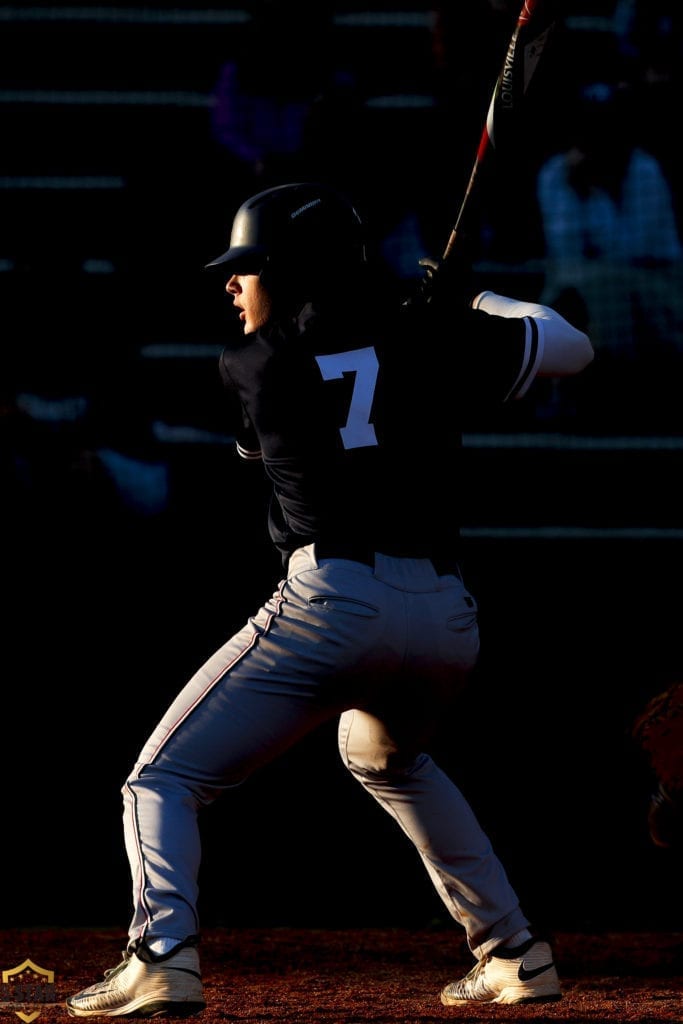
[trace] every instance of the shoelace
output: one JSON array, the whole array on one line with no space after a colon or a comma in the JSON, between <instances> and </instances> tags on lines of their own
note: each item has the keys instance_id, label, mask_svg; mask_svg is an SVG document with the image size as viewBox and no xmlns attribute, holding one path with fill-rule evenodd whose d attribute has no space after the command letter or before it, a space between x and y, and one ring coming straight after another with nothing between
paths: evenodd
<instances>
[{"instance_id":1,"label":"shoelace","mask_svg":"<svg viewBox=\"0 0 683 1024\"><path fill-rule=\"evenodd\" d=\"M464 987L466 982L475 983L479 976L483 972L486 966L489 961L490 957L484 957L483 959L477 962L465 976L460 983L460 986Z\"/></svg>"},{"instance_id":2,"label":"shoelace","mask_svg":"<svg viewBox=\"0 0 683 1024\"><path fill-rule=\"evenodd\" d=\"M110 969L105 970L104 974L104 978L106 979L120 972L128 963L130 959L130 955L126 951L122 951L122 962L115 967Z\"/></svg>"}]
</instances>

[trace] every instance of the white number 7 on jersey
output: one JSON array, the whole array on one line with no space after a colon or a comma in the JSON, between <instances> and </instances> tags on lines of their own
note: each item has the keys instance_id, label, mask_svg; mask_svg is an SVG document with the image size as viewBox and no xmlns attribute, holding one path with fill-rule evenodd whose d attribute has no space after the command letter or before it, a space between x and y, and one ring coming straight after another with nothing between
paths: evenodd
<instances>
[{"instance_id":1,"label":"white number 7 on jersey","mask_svg":"<svg viewBox=\"0 0 683 1024\"><path fill-rule=\"evenodd\" d=\"M315 356L324 380L339 379L344 373L355 372L355 377L346 424L340 430L343 445L345 449L378 445L374 427L370 421L370 417L378 373L379 363L373 346L340 353Z\"/></svg>"}]
</instances>

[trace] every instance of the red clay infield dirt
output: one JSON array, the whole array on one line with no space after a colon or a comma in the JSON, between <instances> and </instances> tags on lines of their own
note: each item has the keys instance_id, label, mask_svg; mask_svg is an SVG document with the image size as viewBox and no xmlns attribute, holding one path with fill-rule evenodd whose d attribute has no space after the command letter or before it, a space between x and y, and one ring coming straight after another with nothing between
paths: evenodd
<instances>
[{"instance_id":1,"label":"red clay infield dirt","mask_svg":"<svg viewBox=\"0 0 683 1024\"><path fill-rule=\"evenodd\" d=\"M438 991L447 982L469 970L473 963L458 934L449 929L372 928L360 929L268 928L217 928L204 931L201 954L207 1009L196 1019L203 1024L237 1021L265 1024L280 1022L316 1024L428 1024L452 1020L487 1022L493 1021L636 1022L640 1024L664 1024L683 1021L683 932L605 932L598 934L556 933L552 940L565 995L560 1002L542 1005L442 1007ZM120 932L110 928L31 928L0 931L0 960L3 971L29 960L44 970L54 970L54 1003L2 1004L3 1021L33 1020L37 1009L41 1024L70 1019L64 1006L65 996L101 978L103 970L118 964L124 941Z\"/></svg>"}]
</instances>

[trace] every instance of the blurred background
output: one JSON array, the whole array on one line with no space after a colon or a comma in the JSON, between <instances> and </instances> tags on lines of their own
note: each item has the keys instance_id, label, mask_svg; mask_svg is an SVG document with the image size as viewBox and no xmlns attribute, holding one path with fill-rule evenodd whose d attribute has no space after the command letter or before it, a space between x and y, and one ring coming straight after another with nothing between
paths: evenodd
<instances>
[{"instance_id":1,"label":"blurred background","mask_svg":"<svg viewBox=\"0 0 683 1024\"><path fill-rule=\"evenodd\" d=\"M378 253L410 288L419 280L418 258L443 252L469 176L491 93L518 13L518 3L490 0L440 6L423 2L365 3L138 4L116 3L0 5L0 447L4 550L2 757L5 826L0 920L4 925L128 924L130 901L120 822L120 788L148 732L187 678L270 594L280 572L265 535L265 486L235 455L216 360L235 323L219 280L201 268L225 248L235 207L259 189L301 178L327 180L351 194L368 222ZM683 316L682 190L677 124L682 94L683 16L675 0L573 0L562 7L550 48L532 81L515 145L483 169L467 240L476 282L506 294L549 302L591 333L597 359L580 379L542 385L515 408L471 424L466 436L465 522L465 575L481 606L483 657L459 719L445 724L439 757L470 798L531 914L553 929L681 926L680 853L652 844L645 819L652 776L630 730L645 702L683 674L681 517ZM443 920L443 911L407 841L345 774L331 725L205 812L201 907L205 924L424 925Z\"/></svg>"}]
</instances>

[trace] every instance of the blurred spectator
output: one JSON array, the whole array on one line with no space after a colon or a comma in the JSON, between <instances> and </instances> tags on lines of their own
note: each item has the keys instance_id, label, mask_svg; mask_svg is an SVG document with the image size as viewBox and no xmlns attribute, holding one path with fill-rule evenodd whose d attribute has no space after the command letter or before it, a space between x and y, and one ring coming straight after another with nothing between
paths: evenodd
<instances>
[{"instance_id":1,"label":"blurred spectator","mask_svg":"<svg viewBox=\"0 0 683 1024\"><path fill-rule=\"evenodd\" d=\"M656 156L674 190L673 199L680 231L683 222L683 196L680 191L681 174L683 167L678 136L673 128L683 100L683 9L677 0L632 0L632 18L623 44L632 64L634 77L637 125L641 145Z\"/></svg>"},{"instance_id":2,"label":"blurred spectator","mask_svg":"<svg viewBox=\"0 0 683 1024\"><path fill-rule=\"evenodd\" d=\"M538 197L541 208L547 256L554 261L577 260L605 260L631 265L667 264L680 261L682 251L674 217L671 191L656 158L635 144L630 124L626 88L604 83L594 83L583 88L573 143L567 151L552 156L541 168L538 178Z\"/></svg>"},{"instance_id":3,"label":"blurred spectator","mask_svg":"<svg viewBox=\"0 0 683 1024\"><path fill-rule=\"evenodd\" d=\"M571 320L585 313L597 350L628 359L652 355L662 356L683 353L683 257L670 186L656 157L639 146L635 138L631 90L625 85L597 82L584 86L576 105L569 148L548 158L537 174L537 194L545 243L546 277L542 301L556 302L559 296L574 296L574 309L563 308Z\"/></svg>"},{"instance_id":4,"label":"blurred spectator","mask_svg":"<svg viewBox=\"0 0 683 1024\"><path fill-rule=\"evenodd\" d=\"M288 3L277 0L257 0L252 6L252 18L247 28L245 43L238 55L227 60L221 68L214 88L211 126L214 139L251 175L251 188L261 185L265 188L281 180L292 180L297 176L305 126L314 99L325 85L331 63L328 48L331 19L325 5L310 6L299 0Z\"/></svg>"}]
</instances>

